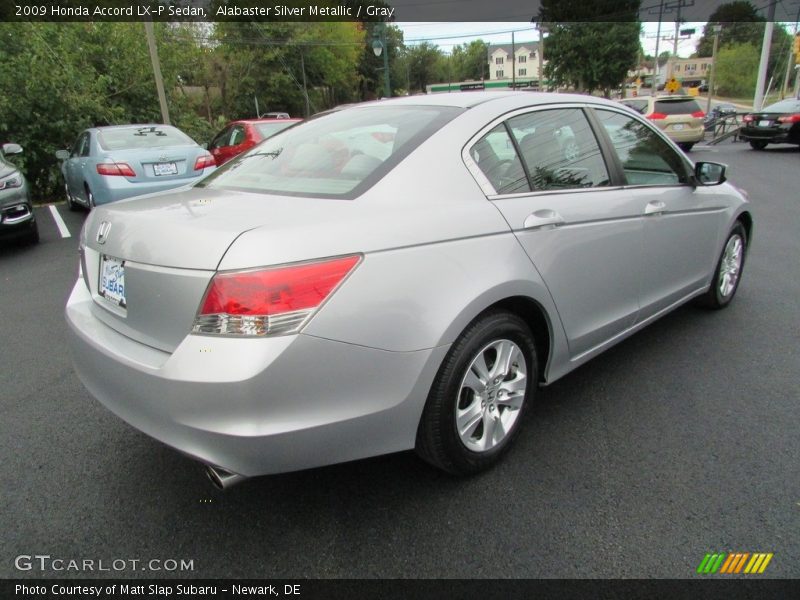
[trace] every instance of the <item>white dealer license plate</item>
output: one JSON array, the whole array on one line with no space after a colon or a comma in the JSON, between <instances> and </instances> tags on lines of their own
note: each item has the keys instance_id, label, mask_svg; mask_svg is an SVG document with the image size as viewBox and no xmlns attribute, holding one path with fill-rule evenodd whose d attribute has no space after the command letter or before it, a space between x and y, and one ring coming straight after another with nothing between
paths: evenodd
<instances>
[{"instance_id":1,"label":"white dealer license plate","mask_svg":"<svg viewBox=\"0 0 800 600\"><path fill-rule=\"evenodd\" d=\"M154 175L159 176L177 174L178 171L176 163L172 162L167 163L156 163L153 165L154 169Z\"/></svg>"},{"instance_id":2,"label":"white dealer license plate","mask_svg":"<svg viewBox=\"0 0 800 600\"><path fill-rule=\"evenodd\" d=\"M124 261L123 261L103 255L101 261L99 287L98 294L121 307L126 307L124 268Z\"/></svg>"},{"instance_id":3,"label":"white dealer license plate","mask_svg":"<svg viewBox=\"0 0 800 600\"><path fill-rule=\"evenodd\" d=\"M759 121L758 126L761 127L769 127L771 124L772 123L768 120L761 120L763 121Z\"/></svg>"}]
</instances>

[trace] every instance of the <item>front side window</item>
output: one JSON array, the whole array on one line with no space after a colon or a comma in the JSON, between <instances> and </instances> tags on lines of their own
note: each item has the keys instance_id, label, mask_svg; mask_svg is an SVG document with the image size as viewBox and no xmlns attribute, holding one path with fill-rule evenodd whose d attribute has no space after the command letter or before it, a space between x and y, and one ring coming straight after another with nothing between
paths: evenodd
<instances>
[{"instance_id":1,"label":"front side window","mask_svg":"<svg viewBox=\"0 0 800 600\"><path fill-rule=\"evenodd\" d=\"M508 124L518 145L530 179L531 188L535 191L599 187L609 185L609 175L598 143L582 110L577 108L536 111L509 119Z\"/></svg>"},{"instance_id":2,"label":"front side window","mask_svg":"<svg viewBox=\"0 0 800 600\"><path fill-rule=\"evenodd\" d=\"M442 106L371 106L332 112L306 121L266 140L216 171L197 185L204 187L272 194L319 197L352 198L362 193L383 177L403 158L445 124L462 112L462 108Z\"/></svg>"},{"instance_id":3,"label":"front side window","mask_svg":"<svg viewBox=\"0 0 800 600\"><path fill-rule=\"evenodd\" d=\"M634 118L616 112L595 109L595 113L609 136L615 151L621 163L628 185L652 185L656 186L685 184L689 182L687 169L683 160L662 138L646 125Z\"/></svg>"}]
</instances>

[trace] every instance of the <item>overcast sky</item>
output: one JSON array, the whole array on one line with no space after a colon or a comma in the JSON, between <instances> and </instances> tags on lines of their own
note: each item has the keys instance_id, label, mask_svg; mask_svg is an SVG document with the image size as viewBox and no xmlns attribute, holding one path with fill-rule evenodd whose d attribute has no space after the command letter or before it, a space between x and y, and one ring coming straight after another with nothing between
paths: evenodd
<instances>
[{"instance_id":1,"label":"overcast sky","mask_svg":"<svg viewBox=\"0 0 800 600\"><path fill-rule=\"evenodd\" d=\"M538 32L532 24L523 22L489 22L485 23L467 22L432 23L412 22L404 23L394 23L402 30L407 44L415 44L425 40L437 45L448 54L454 45L466 43L475 39L481 39L492 44L511 44L511 32L513 30L516 42L538 41ZM694 28L696 31L694 36L680 39L678 45L678 56L687 57L694 52L696 44L702 34L704 23L683 23L681 29ZM658 23L647 22L643 24L642 44L646 53L654 55ZM661 41L659 45L659 54L665 50L672 50L673 41L663 39L674 37L675 24L664 22L661 29Z\"/></svg>"}]
</instances>

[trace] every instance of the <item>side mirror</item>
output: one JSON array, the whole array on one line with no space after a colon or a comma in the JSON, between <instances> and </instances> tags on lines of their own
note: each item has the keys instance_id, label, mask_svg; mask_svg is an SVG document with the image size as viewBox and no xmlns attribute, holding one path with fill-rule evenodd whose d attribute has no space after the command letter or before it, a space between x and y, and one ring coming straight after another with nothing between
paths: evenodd
<instances>
[{"instance_id":1,"label":"side mirror","mask_svg":"<svg viewBox=\"0 0 800 600\"><path fill-rule=\"evenodd\" d=\"M695 164L695 179L702 185L709 186L718 185L726 181L726 170L727 166L723 164L712 162L699 162Z\"/></svg>"},{"instance_id":2,"label":"side mirror","mask_svg":"<svg viewBox=\"0 0 800 600\"><path fill-rule=\"evenodd\" d=\"M55 155L58 160L67 160L70 156L70 151L68 150L60 150L56 151Z\"/></svg>"},{"instance_id":3,"label":"side mirror","mask_svg":"<svg viewBox=\"0 0 800 600\"><path fill-rule=\"evenodd\" d=\"M6 155L10 155L22 153L23 149L20 145L13 143L7 143L2 145L2 152Z\"/></svg>"}]
</instances>

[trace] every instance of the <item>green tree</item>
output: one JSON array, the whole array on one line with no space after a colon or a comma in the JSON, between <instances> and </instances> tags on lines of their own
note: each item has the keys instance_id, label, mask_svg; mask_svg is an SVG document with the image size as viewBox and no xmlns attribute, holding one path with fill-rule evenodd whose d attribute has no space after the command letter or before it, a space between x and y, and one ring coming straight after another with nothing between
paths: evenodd
<instances>
[{"instance_id":1,"label":"green tree","mask_svg":"<svg viewBox=\"0 0 800 600\"><path fill-rule=\"evenodd\" d=\"M639 0L597 0L591 3L565 3L558 0L543 0L538 19L550 23L550 32L545 41L545 77L555 86L573 86L577 91L590 92L601 88L606 95L625 80L628 70L636 66L639 45L640 23L638 19ZM603 22L612 14L616 20L612 22Z\"/></svg>"},{"instance_id":2,"label":"green tree","mask_svg":"<svg viewBox=\"0 0 800 600\"><path fill-rule=\"evenodd\" d=\"M760 49L751 44L733 44L725 47L718 51L716 62L715 87L720 95L730 97L752 97L755 90L760 54Z\"/></svg>"},{"instance_id":3,"label":"green tree","mask_svg":"<svg viewBox=\"0 0 800 600\"><path fill-rule=\"evenodd\" d=\"M417 90L424 91L429 84L445 80L447 77L447 60L440 49L436 46L427 42L423 42L420 44L410 47L408 51L409 69L409 76L413 90Z\"/></svg>"},{"instance_id":4,"label":"green tree","mask_svg":"<svg viewBox=\"0 0 800 600\"><path fill-rule=\"evenodd\" d=\"M749 44L757 48L760 54L765 28L766 20L748 0L735 0L735 1L721 5L711 14L696 48L697 57L711 57L713 50L714 26L720 26L719 39L719 48L722 49L729 46ZM779 76L785 68L789 47L792 42L791 37L782 24L776 22L772 34L767 76Z\"/></svg>"}]
</instances>

